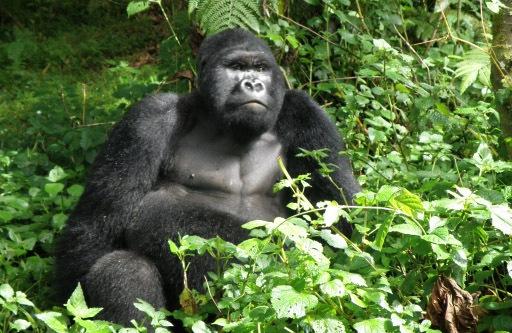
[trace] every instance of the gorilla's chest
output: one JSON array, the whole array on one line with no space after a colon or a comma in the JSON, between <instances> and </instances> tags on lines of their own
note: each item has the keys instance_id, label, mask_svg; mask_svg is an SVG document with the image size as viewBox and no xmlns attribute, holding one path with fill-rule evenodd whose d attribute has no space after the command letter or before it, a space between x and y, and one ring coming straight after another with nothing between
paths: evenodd
<instances>
[{"instance_id":1,"label":"gorilla's chest","mask_svg":"<svg viewBox=\"0 0 512 333\"><path fill-rule=\"evenodd\" d=\"M277 162L278 157L282 155L283 149L275 134L267 133L250 143L242 144L231 138L213 135L198 129L187 134L179 141L172 161L168 166L159 188L167 193L170 203L180 205L184 204L202 207L231 214L245 221L258 218L263 219L270 219L285 214L280 197L273 194L272 186L280 179L281 175Z\"/></svg>"},{"instance_id":2,"label":"gorilla's chest","mask_svg":"<svg viewBox=\"0 0 512 333\"><path fill-rule=\"evenodd\" d=\"M246 196L267 194L271 192L272 185L280 178L280 172L277 163L277 158L282 154L282 147L275 135L268 133L262 135L259 139L247 144L241 144L230 138L210 136L199 131L193 131L183 138L178 145L173 164L169 174L172 181L192 189L198 190L219 192L237 196Z\"/></svg>"}]
</instances>

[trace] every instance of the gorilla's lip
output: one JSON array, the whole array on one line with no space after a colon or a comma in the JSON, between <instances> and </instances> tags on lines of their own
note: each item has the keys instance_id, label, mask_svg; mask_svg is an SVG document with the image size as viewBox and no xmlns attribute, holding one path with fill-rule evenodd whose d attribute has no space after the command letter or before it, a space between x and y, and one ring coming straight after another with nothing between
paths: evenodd
<instances>
[{"instance_id":1,"label":"gorilla's lip","mask_svg":"<svg viewBox=\"0 0 512 333\"><path fill-rule=\"evenodd\" d=\"M255 104L262 106L265 108L267 108L267 105L264 103L258 100L249 100L251 101L247 101L240 104L240 106Z\"/></svg>"}]
</instances>

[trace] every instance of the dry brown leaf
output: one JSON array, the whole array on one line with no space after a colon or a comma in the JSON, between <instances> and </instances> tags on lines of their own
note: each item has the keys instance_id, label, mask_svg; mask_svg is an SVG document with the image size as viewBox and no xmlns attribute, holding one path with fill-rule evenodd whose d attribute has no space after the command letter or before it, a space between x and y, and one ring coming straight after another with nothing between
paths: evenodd
<instances>
[{"instance_id":1,"label":"dry brown leaf","mask_svg":"<svg viewBox=\"0 0 512 333\"><path fill-rule=\"evenodd\" d=\"M196 314L198 309L198 306L191 290L185 287L179 297L179 302L183 310L186 314L191 315Z\"/></svg>"},{"instance_id":2,"label":"dry brown leaf","mask_svg":"<svg viewBox=\"0 0 512 333\"><path fill-rule=\"evenodd\" d=\"M427 308L427 318L432 322L433 326L440 328L443 332L454 333L471 333L476 332L478 317L475 313L473 303L473 298L471 294L459 287L455 280L448 277L440 276L433 288Z\"/></svg>"}]
</instances>

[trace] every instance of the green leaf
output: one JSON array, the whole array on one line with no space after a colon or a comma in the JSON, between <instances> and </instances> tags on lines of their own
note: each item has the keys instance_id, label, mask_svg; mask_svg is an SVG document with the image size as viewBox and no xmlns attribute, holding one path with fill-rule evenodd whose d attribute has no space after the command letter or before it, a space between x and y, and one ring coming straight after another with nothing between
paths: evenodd
<instances>
[{"instance_id":1,"label":"green leaf","mask_svg":"<svg viewBox=\"0 0 512 333\"><path fill-rule=\"evenodd\" d=\"M333 279L333 280L327 282L320 285L320 290L325 294L330 297L341 297L345 295L345 286L341 280L337 279Z\"/></svg>"},{"instance_id":2,"label":"green leaf","mask_svg":"<svg viewBox=\"0 0 512 333\"><path fill-rule=\"evenodd\" d=\"M18 319L11 323L10 322L10 327L18 332L22 331L26 331L30 326L31 328L31 323L26 320L22 319Z\"/></svg>"},{"instance_id":3,"label":"green leaf","mask_svg":"<svg viewBox=\"0 0 512 333\"><path fill-rule=\"evenodd\" d=\"M59 166L55 166L49 173L47 179L52 182L57 182L67 177L67 173Z\"/></svg>"},{"instance_id":4,"label":"green leaf","mask_svg":"<svg viewBox=\"0 0 512 333\"><path fill-rule=\"evenodd\" d=\"M434 9L435 14L436 13L442 12L447 8L448 8L450 2L448 1L450 0L437 0Z\"/></svg>"},{"instance_id":5,"label":"green leaf","mask_svg":"<svg viewBox=\"0 0 512 333\"><path fill-rule=\"evenodd\" d=\"M58 333L67 333L68 331L67 327L64 321L62 314L57 312L50 311L48 312L44 312L36 315L37 318L42 321L50 328Z\"/></svg>"},{"instance_id":6,"label":"green leaf","mask_svg":"<svg viewBox=\"0 0 512 333\"><path fill-rule=\"evenodd\" d=\"M389 232L397 232L403 234L417 236L421 236L423 233L421 229L417 226L407 223L402 224L394 225L389 228Z\"/></svg>"},{"instance_id":7,"label":"green leaf","mask_svg":"<svg viewBox=\"0 0 512 333\"><path fill-rule=\"evenodd\" d=\"M387 185L383 185L379 190L375 196L376 201L385 203L387 202L398 193L402 190L398 187Z\"/></svg>"},{"instance_id":8,"label":"green leaf","mask_svg":"<svg viewBox=\"0 0 512 333\"><path fill-rule=\"evenodd\" d=\"M67 193L74 197L78 197L81 196L84 190L84 186L78 184L74 184L67 188Z\"/></svg>"},{"instance_id":9,"label":"green leaf","mask_svg":"<svg viewBox=\"0 0 512 333\"><path fill-rule=\"evenodd\" d=\"M491 214L491 220L494 227L502 232L506 235L512 235L512 210L509 206L505 204L499 205L493 205L488 208Z\"/></svg>"},{"instance_id":10,"label":"green leaf","mask_svg":"<svg viewBox=\"0 0 512 333\"><path fill-rule=\"evenodd\" d=\"M377 250L380 251L382 248L384 244L385 239L389 231L391 224L394 219L395 215L393 214L385 219L383 223L380 226L377 232L377 234L373 243L372 242L372 247Z\"/></svg>"},{"instance_id":11,"label":"green leaf","mask_svg":"<svg viewBox=\"0 0 512 333\"><path fill-rule=\"evenodd\" d=\"M478 48L474 48L464 54L464 55L459 63L457 63L457 68L455 72L455 77L462 77L460 88L461 94L473 83L478 79L484 86L490 86L490 68L491 64L489 55L484 51Z\"/></svg>"},{"instance_id":12,"label":"green leaf","mask_svg":"<svg viewBox=\"0 0 512 333\"><path fill-rule=\"evenodd\" d=\"M47 183L49 184L45 184L44 188L47 193L51 196L55 196L59 193L64 189L64 185L61 183Z\"/></svg>"},{"instance_id":13,"label":"green leaf","mask_svg":"<svg viewBox=\"0 0 512 333\"><path fill-rule=\"evenodd\" d=\"M348 247L347 243L343 237L337 234L332 233L329 229L322 229L319 234L320 237L325 241L332 247L339 249L344 249Z\"/></svg>"},{"instance_id":14,"label":"green leaf","mask_svg":"<svg viewBox=\"0 0 512 333\"><path fill-rule=\"evenodd\" d=\"M64 227L66 220L67 222L68 217L67 215L62 213L57 213L59 214L55 214L52 218L52 225L56 227L56 228L60 230L61 229Z\"/></svg>"},{"instance_id":15,"label":"green leaf","mask_svg":"<svg viewBox=\"0 0 512 333\"><path fill-rule=\"evenodd\" d=\"M91 318L98 314L103 308L89 308L86 303L84 296L83 291L79 283L73 292L71 296L65 305L67 310L74 316L81 319Z\"/></svg>"},{"instance_id":16,"label":"green leaf","mask_svg":"<svg viewBox=\"0 0 512 333\"><path fill-rule=\"evenodd\" d=\"M172 254L176 254L180 252L178 247L175 242L171 241L173 240L168 240L168 244L171 252Z\"/></svg>"},{"instance_id":17,"label":"green leaf","mask_svg":"<svg viewBox=\"0 0 512 333\"><path fill-rule=\"evenodd\" d=\"M389 319L383 318L372 318L374 319L370 319L359 322L355 324L354 323L354 327L358 333L384 333L388 332L388 329L391 323Z\"/></svg>"},{"instance_id":18,"label":"green leaf","mask_svg":"<svg viewBox=\"0 0 512 333\"><path fill-rule=\"evenodd\" d=\"M316 319L311 322L311 328L312 326L314 332L317 333L342 333L346 332L344 324L340 320L329 318L324 318L320 319Z\"/></svg>"},{"instance_id":19,"label":"green leaf","mask_svg":"<svg viewBox=\"0 0 512 333\"><path fill-rule=\"evenodd\" d=\"M402 212L408 216L412 217L424 211L424 208L421 199L416 195L412 193L405 189L401 189L400 194L391 198L389 202L392 207Z\"/></svg>"},{"instance_id":20,"label":"green leaf","mask_svg":"<svg viewBox=\"0 0 512 333\"><path fill-rule=\"evenodd\" d=\"M213 333L213 331L209 328L207 326L203 321L199 320L193 324L191 328L193 333Z\"/></svg>"},{"instance_id":21,"label":"green leaf","mask_svg":"<svg viewBox=\"0 0 512 333\"><path fill-rule=\"evenodd\" d=\"M452 245L461 247L462 243L454 237L446 227L441 227L434 230L430 233L426 235L421 236L422 239L430 243L444 245Z\"/></svg>"},{"instance_id":22,"label":"green leaf","mask_svg":"<svg viewBox=\"0 0 512 333\"><path fill-rule=\"evenodd\" d=\"M300 318L306 316L306 311L315 307L318 303L318 299L313 295L304 293L300 293L296 291L290 285L281 285L272 289L271 296L271 303L276 313L277 318Z\"/></svg>"},{"instance_id":23,"label":"green leaf","mask_svg":"<svg viewBox=\"0 0 512 333\"><path fill-rule=\"evenodd\" d=\"M271 222L260 220L253 220L242 225L242 228L250 230L261 227L266 227L272 224Z\"/></svg>"},{"instance_id":24,"label":"green leaf","mask_svg":"<svg viewBox=\"0 0 512 333\"><path fill-rule=\"evenodd\" d=\"M367 285L366 281L365 280L362 275L355 273L348 272L339 270L340 271L336 271L336 274L342 277L344 283L347 284L352 284L359 287L366 287Z\"/></svg>"},{"instance_id":25,"label":"green leaf","mask_svg":"<svg viewBox=\"0 0 512 333\"><path fill-rule=\"evenodd\" d=\"M146 10L150 7L150 3L149 0L145 0L147 1L131 1L128 5L126 10L127 10L128 17L129 17L138 13Z\"/></svg>"},{"instance_id":26,"label":"green leaf","mask_svg":"<svg viewBox=\"0 0 512 333\"><path fill-rule=\"evenodd\" d=\"M316 261L318 265L324 267L328 267L330 262L328 258L323 254L323 248L322 244L316 241L312 240L308 238L301 239L295 240L295 244L298 249L302 252L312 257Z\"/></svg>"},{"instance_id":27,"label":"green leaf","mask_svg":"<svg viewBox=\"0 0 512 333\"><path fill-rule=\"evenodd\" d=\"M503 4L500 0L490 0L492 1L487 1L485 2L488 9L495 14L498 14L500 10L500 8L507 8L507 6Z\"/></svg>"},{"instance_id":28,"label":"green leaf","mask_svg":"<svg viewBox=\"0 0 512 333\"><path fill-rule=\"evenodd\" d=\"M13 298L14 296L14 291L12 287L8 284L4 284L0 285L0 296L6 300L9 300Z\"/></svg>"},{"instance_id":29,"label":"green leaf","mask_svg":"<svg viewBox=\"0 0 512 333\"><path fill-rule=\"evenodd\" d=\"M16 302L21 305L24 305L34 307L34 305L32 301L31 301L27 298L26 294L20 291L16 291L15 295L16 299Z\"/></svg>"},{"instance_id":30,"label":"green leaf","mask_svg":"<svg viewBox=\"0 0 512 333\"><path fill-rule=\"evenodd\" d=\"M305 228L295 224L291 223L288 221L284 221L280 222L276 218L277 229L285 236L292 240L297 241L298 241L307 237L308 235L307 231Z\"/></svg>"}]
</instances>

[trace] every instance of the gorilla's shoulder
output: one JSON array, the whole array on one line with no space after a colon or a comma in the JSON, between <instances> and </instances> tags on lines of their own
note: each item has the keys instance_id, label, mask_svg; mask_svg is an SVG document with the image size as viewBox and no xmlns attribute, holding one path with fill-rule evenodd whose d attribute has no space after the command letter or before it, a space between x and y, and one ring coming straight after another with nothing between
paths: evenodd
<instances>
[{"instance_id":1,"label":"gorilla's shoulder","mask_svg":"<svg viewBox=\"0 0 512 333\"><path fill-rule=\"evenodd\" d=\"M298 121L304 121L311 120L311 118L322 117L324 116L324 111L320 107L306 92L299 90L287 90L285 94L283 105L280 115L280 121L289 122L293 120Z\"/></svg>"},{"instance_id":2,"label":"gorilla's shoulder","mask_svg":"<svg viewBox=\"0 0 512 333\"><path fill-rule=\"evenodd\" d=\"M115 135L122 137L123 136L134 135L140 138L153 138L164 137L175 130L179 122L178 105L180 102L181 97L172 93L160 93L146 97L131 107L125 114L121 121L115 127L114 131Z\"/></svg>"},{"instance_id":3,"label":"gorilla's shoulder","mask_svg":"<svg viewBox=\"0 0 512 333\"><path fill-rule=\"evenodd\" d=\"M159 117L163 115L176 112L177 108L180 98L177 94L171 93L160 93L152 95L146 97L137 103L133 106L129 113L135 113L134 117L135 116L144 117Z\"/></svg>"}]
</instances>

